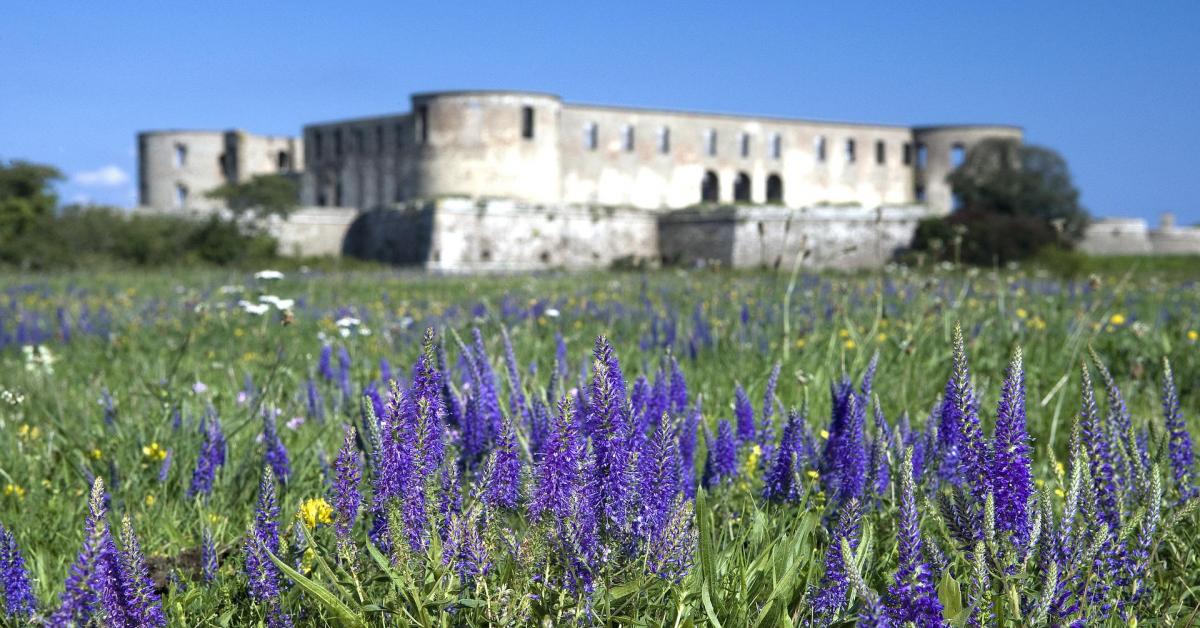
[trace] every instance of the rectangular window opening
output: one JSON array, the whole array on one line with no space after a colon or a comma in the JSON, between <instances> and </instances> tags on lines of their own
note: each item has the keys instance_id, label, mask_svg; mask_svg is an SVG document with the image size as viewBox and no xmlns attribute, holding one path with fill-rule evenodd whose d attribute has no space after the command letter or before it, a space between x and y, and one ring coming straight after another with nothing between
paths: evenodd
<instances>
[{"instance_id":1,"label":"rectangular window opening","mask_svg":"<svg viewBox=\"0 0 1200 628\"><path fill-rule=\"evenodd\" d=\"M634 127L631 125L627 125L623 131L623 144L625 152L632 152L635 147L635 140Z\"/></svg>"},{"instance_id":2,"label":"rectangular window opening","mask_svg":"<svg viewBox=\"0 0 1200 628\"><path fill-rule=\"evenodd\" d=\"M880 165L884 165L886 162L886 146L885 142L881 141L877 141L876 144L875 156L876 158L876 164Z\"/></svg>"},{"instance_id":3,"label":"rectangular window opening","mask_svg":"<svg viewBox=\"0 0 1200 628\"><path fill-rule=\"evenodd\" d=\"M823 163L827 160L826 140L824 136L817 136L814 141L814 150L817 162Z\"/></svg>"},{"instance_id":4,"label":"rectangular window opening","mask_svg":"<svg viewBox=\"0 0 1200 628\"><path fill-rule=\"evenodd\" d=\"M664 126L659 129L659 152L662 154L669 154L670 150L670 129Z\"/></svg>"},{"instance_id":5,"label":"rectangular window opening","mask_svg":"<svg viewBox=\"0 0 1200 628\"><path fill-rule=\"evenodd\" d=\"M534 116L534 109L530 106L524 106L522 109L522 123L521 130L522 138L527 139L533 139L535 130L534 125L535 121Z\"/></svg>"},{"instance_id":6,"label":"rectangular window opening","mask_svg":"<svg viewBox=\"0 0 1200 628\"><path fill-rule=\"evenodd\" d=\"M713 129L709 129L705 131L705 140L706 151L709 156L717 156L717 140L718 142L717 132Z\"/></svg>"},{"instance_id":7,"label":"rectangular window opening","mask_svg":"<svg viewBox=\"0 0 1200 628\"><path fill-rule=\"evenodd\" d=\"M854 139L847 139L845 146L845 154L847 163L854 163L856 160L856 143Z\"/></svg>"},{"instance_id":8,"label":"rectangular window opening","mask_svg":"<svg viewBox=\"0 0 1200 628\"><path fill-rule=\"evenodd\" d=\"M771 139L770 154L773 159L780 159L782 152L782 139L780 133L774 133Z\"/></svg>"},{"instance_id":9,"label":"rectangular window opening","mask_svg":"<svg viewBox=\"0 0 1200 628\"><path fill-rule=\"evenodd\" d=\"M416 141L420 144L425 144L428 140L428 128L429 114L427 105L419 105L417 109L417 113L414 130L414 136Z\"/></svg>"},{"instance_id":10,"label":"rectangular window opening","mask_svg":"<svg viewBox=\"0 0 1200 628\"><path fill-rule=\"evenodd\" d=\"M598 145L598 125L594 122L590 122L584 125L584 142L587 149L593 151L597 149Z\"/></svg>"},{"instance_id":11,"label":"rectangular window opening","mask_svg":"<svg viewBox=\"0 0 1200 628\"><path fill-rule=\"evenodd\" d=\"M740 140L740 149L741 157L745 158L749 157L750 153L751 138L748 133L742 133Z\"/></svg>"}]
</instances>

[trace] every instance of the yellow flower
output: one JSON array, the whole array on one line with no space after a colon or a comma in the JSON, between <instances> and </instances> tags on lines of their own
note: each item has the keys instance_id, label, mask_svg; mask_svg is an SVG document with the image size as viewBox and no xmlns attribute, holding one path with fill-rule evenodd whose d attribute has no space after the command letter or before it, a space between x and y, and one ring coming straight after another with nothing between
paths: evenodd
<instances>
[{"instance_id":1,"label":"yellow flower","mask_svg":"<svg viewBox=\"0 0 1200 628\"><path fill-rule=\"evenodd\" d=\"M847 339L844 343L844 347L849 350L855 349L856 345L854 339Z\"/></svg>"},{"instance_id":2,"label":"yellow flower","mask_svg":"<svg viewBox=\"0 0 1200 628\"><path fill-rule=\"evenodd\" d=\"M1112 315L1109 319L1109 323L1114 326L1122 326L1126 321L1126 317L1122 314L1118 313Z\"/></svg>"},{"instance_id":3,"label":"yellow flower","mask_svg":"<svg viewBox=\"0 0 1200 628\"><path fill-rule=\"evenodd\" d=\"M223 519L215 513L209 513L208 516L209 523L213 525L219 524Z\"/></svg>"},{"instance_id":4,"label":"yellow flower","mask_svg":"<svg viewBox=\"0 0 1200 628\"><path fill-rule=\"evenodd\" d=\"M1187 339L1192 342L1195 342L1200 339L1200 332L1193 330L1189 330L1187 333Z\"/></svg>"},{"instance_id":5,"label":"yellow flower","mask_svg":"<svg viewBox=\"0 0 1200 628\"><path fill-rule=\"evenodd\" d=\"M1028 317L1028 311L1022 308L1019 308L1015 311L1018 318L1024 319Z\"/></svg>"},{"instance_id":6,"label":"yellow flower","mask_svg":"<svg viewBox=\"0 0 1200 628\"><path fill-rule=\"evenodd\" d=\"M1036 316L1028 321L1028 326L1036 330L1044 330L1047 326L1045 321L1041 318Z\"/></svg>"},{"instance_id":7,"label":"yellow flower","mask_svg":"<svg viewBox=\"0 0 1200 628\"><path fill-rule=\"evenodd\" d=\"M757 469L759 460L762 453L761 446L756 444L750 452L744 465L743 473L743 477L748 478L753 478Z\"/></svg>"},{"instance_id":8,"label":"yellow flower","mask_svg":"<svg viewBox=\"0 0 1200 628\"><path fill-rule=\"evenodd\" d=\"M301 504L299 512L300 516L308 528L314 528L319 524L332 524L333 509L324 498L316 498L306 500Z\"/></svg>"},{"instance_id":9,"label":"yellow flower","mask_svg":"<svg viewBox=\"0 0 1200 628\"><path fill-rule=\"evenodd\" d=\"M881 332L877 334L876 339L877 342L880 343L886 342L887 338L887 334Z\"/></svg>"},{"instance_id":10,"label":"yellow flower","mask_svg":"<svg viewBox=\"0 0 1200 628\"><path fill-rule=\"evenodd\" d=\"M850 336L850 332L844 328L839 331L839 337L843 338L847 338Z\"/></svg>"},{"instance_id":11,"label":"yellow flower","mask_svg":"<svg viewBox=\"0 0 1200 628\"><path fill-rule=\"evenodd\" d=\"M829 432L823 428L820 432L820 434L821 438L827 440L830 436Z\"/></svg>"},{"instance_id":12,"label":"yellow flower","mask_svg":"<svg viewBox=\"0 0 1200 628\"><path fill-rule=\"evenodd\" d=\"M1045 483L1044 479L1039 478L1035 480L1035 484L1040 488L1044 487Z\"/></svg>"},{"instance_id":13,"label":"yellow flower","mask_svg":"<svg viewBox=\"0 0 1200 628\"><path fill-rule=\"evenodd\" d=\"M89 456L98 461L102 456L102 451L98 448L92 448L88 453Z\"/></svg>"},{"instance_id":14,"label":"yellow flower","mask_svg":"<svg viewBox=\"0 0 1200 628\"><path fill-rule=\"evenodd\" d=\"M806 338L797 338L795 342L796 349L803 349L806 345Z\"/></svg>"},{"instance_id":15,"label":"yellow flower","mask_svg":"<svg viewBox=\"0 0 1200 628\"><path fill-rule=\"evenodd\" d=\"M147 494L144 500L144 502L147 507L151 507L155 504L156 500L155 496L152 494Z\"/></svg>"},{"instance_id":16,"label":"yellow flower","mask_svg":"<svg viewBox=\"0 0 1200 628\"><path fill-rule=\"evenodd\" d=\"M157 442L153 442L148 445L141 448L145 457L153 461L163 461L166 457L167 453Z\"/></svg>"},{"instance_id":17,"label":"yellow flower","mask_svg":"<svg viewBox=\"0 0 1200 628\"><path fill-rule=\"evenodd\" d=\"M1055 494L1061 498L1061 497L1065 497L1065 492L1060 488L1056 489L1055 490Z\"/></svg>"},{"instance_id":18,"label":"yellow flower","mask_svg":"<svg viewBox=\"0 0 1200 628\"><path fill-rule=\"evenodd\" d=\"M234 332L234 336L237 337L241 337L243 336L245 332L242 328L235 328Z\"/></svg>"},{"instance_id":19,"label":"yellow flower","mask_svg":"<svg viewBox=\"0 0 1200 628\"><path fill-rule=\"evenodd\" d=\"M24 499L26 492L24 488L15 484L10 483L5 486L4 491L4 496L12 496L18 499Z\"/></svg>"},{"instance_id":20,"label":"yellow flower","mask_svg":"<svg viewBox=\"0 0 1200 628\"><path fill-rule=\"evenodd\" d=\"M27 424L22 424L18 430L18 436L25 440L34 440L40 437L40 428L36 426L31 426Z\"/></svg>"},{"instance_id":21,"label":"yellow flower","mask_svg":"<svg viewBox=\"0 0 1200 628\"><path fill-rule=\"evenodd\" d=\"M808 470L807 473L808 477L815 480L819 478L820 476L819 472L815 470Z\"/></svg>"}]
</instances>

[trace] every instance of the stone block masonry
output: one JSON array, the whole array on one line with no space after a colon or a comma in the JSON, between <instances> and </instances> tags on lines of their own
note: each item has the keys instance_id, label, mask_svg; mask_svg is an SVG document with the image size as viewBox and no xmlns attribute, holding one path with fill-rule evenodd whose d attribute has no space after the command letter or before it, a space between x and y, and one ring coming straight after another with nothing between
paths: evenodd
<instances>
[{"instance_id":1,"label":"stone block masonry","mask_svg":"<svg viewBox=\"0 0 1200 628\"><path fill-rule=\"evenodd\" d=\"M344 209L328 216L312 208L296 214L278 231L284 253L315 254L339 248L343 254L400 265L412 265L439 272L510 272L656 266L660 264L717 264L734 268L788 268L797 258L807 268L853 269L882 266L909 243L918 220L938 213L920 206L865 208L857 206L790 209L778 206L737 206L669 212L578 205L542 206L506 201L478 201L451 198L359 213L349 224ZM344 225L341 247L329 247L325 239L334 237Z\"/></svg>"}]
</instances>

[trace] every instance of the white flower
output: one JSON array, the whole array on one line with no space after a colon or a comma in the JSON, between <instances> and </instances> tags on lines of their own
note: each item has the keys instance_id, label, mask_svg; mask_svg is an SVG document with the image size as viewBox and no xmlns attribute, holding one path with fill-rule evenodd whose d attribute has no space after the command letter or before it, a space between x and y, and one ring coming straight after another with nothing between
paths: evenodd
<instances>
[{"instance_id":1,"label":"white flower","mask_svg":"<svg viewBox=\"0 0 1200 628\"><path fill-rule=\"evenodd\" d=\"M280 280L284 278L284 274L282 272L274 270L263 270L255 273L254 278L260 280Z\"/></svg>"},{"instance_id":2,"label":"white flower","mask_svg":"<svg viewBox=\"0 0 1200 628\"><path fill-rule=\"evenodd\" d=\"M26 365L26 370L30 372L41 372L46 375L53 374L53 363L58 360L45 346L39 345L26 345L21 348L25 355Z\"/></svg>"},{"instance_id":3,"label":"white flower","mask_svg":"<svg viewBox=\"0 0 1200 628\"><path fill-rule=\"evenodd\" d=\"M547 308L544 312L547 317L556 318L560 316L560 311L555 308Z\"/></svg>"},{"instance_id":4,"label":"white flower","mask_svg":"<svg viewBox=\"0 0 1200 628\"><path fill-rule=\"evenodd\" d=\"M0 389L0 401L1 401L8 405L14 406L19 405L24 402L25 397L21 394L7 389Z\"/></svg>"},{"instance_id":5,"label":"white flower","mask_svg":"<svg viewBox=\"0 0 1200 628\"><path fill-rule=\"evenodd\" d=\"M239 285L224 285L219 288L218 291L219 294L228 294L239 293L245 290L244 286Z\"/></svg>"},{"instance_id":6,"label":"white flower","mask_svg":"<svg viewBox=\"0 0 1200 628\"><path fill-rule=\"evenodd\" d=\"M365 326L360 326L358 329L358 333L363 336L368 336L371 334L371 330Z\"/></svg>"},{"instance_id":7,"label":"white flower","mask_svg":"<svg viewBox=\"0 0 1200 628\"><path fill-rule=\"evenodd\" d=\"M338 330L341 337L345 338L350 336L352 332L349 328L341 327Z\"/></svg>"},{"instance_id":8,"label":"white flower","mask_svg":"<svg viewBox=\"0 0 1200 628\"><path fill-rule=\"evenodd\" d=\"M361 324L361 320L357 318L348 316L338 319L334 324L339 327L350 327L357 326Z\"/></svg>"},{"instance_id":9,"label":"white flower","mask_svg":"<svg viewBox=\"0 0 1200 628\"><path fill-rule=\"evenodd\" d=\"M286 299L267 294L259 297L260 302L268 303L272 305L277 309L282 311L291 309L295 303L294 299Z\"/></svg>"},{"instance_id":10,"label":"white flower","mask_svg":"<svg viewBox=\"0 0 1200 628\"><path fill-rule=\"evenodd\" d=\"M243 300L242 300L237 303L245 312L258 316L265 314L270 308L270 306L265 304L258 304Z\"/></svg>"}]
</instances>

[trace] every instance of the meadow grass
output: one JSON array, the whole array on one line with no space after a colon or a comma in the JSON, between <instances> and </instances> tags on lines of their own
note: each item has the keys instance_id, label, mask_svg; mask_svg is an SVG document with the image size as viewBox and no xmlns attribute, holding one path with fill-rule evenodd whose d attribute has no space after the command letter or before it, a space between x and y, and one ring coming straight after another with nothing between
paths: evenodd
<instances>
[{"instance_id":1,"label":"meadow grass","mask_svg":"<svg viewBox=\"0 0 1200 628\"><path fill-rule=\"evenodd\" d=\"M904 446L896 443L884 455L893 480L863 498L864 515L849 551L863 579L829 615L814 611L814 597L829 585L827 571L839 504L830 492L819 455L797 467L795 495L779 504L764 499L764 479L788 410L803 408L819 449L835 408L830 392L847 373L856 382L877 353L873 393L892 428L907 414L915 431L927 425L952 373L953 329L961 323L984 434L991 434L1006 367L1017 346L1022 348L1034 487L1056 514L1089 494L1072 490L1072 432L1081 408L1080 364L1086 362L1104 397L1090 348L1111 373L1163 479L1162 524L1154 529L1144 596L1121 606L1120 583L1075 611L1037 615L1047 585L1033 558L994 552L980 583L976 547L961 542L931 480L921 481L917 500L923 534L946 554L935 585L947 622L1007 625L1140 622L1182 626L1197 614L1200 559L1195 501L1173 494L1160 393L1164 358L1170 359L1186 425L1195 433L1200 399L1200 291L1180 274L1128 273L1116 266L1089 280L1067 281L1020 271L798 275L696 271L481 277L442 277L386 271L288 273L282 281L211 271L10 277L0 309L0 388L12 394L0 401L0 524L12 533L31 575L40 621L58 609L69 567L83 544L89 486L102 477L113 529L126 513L139 537L171 626L280 623L272 604L300 625L457 625L561 623L768 626L863 620L873 591L885 606L897 566L898 482ZM525 512L536 485L534 434L509 403L514 391L505 363L504 333L510 338L524 398L544 401L551 415L565 390L591 391L593 344L601 334L611 342L628 384L670 373L672 357L686 380L687 410L669 412L674 430L698 406L702 416L692 469L700 483L718 420L734 420L734 389L741 384L759 420L770 373L780 366L768 439L738 444L737 476L703 488L676 508L682 570L655 569L652 538L604 527L586 581L564 560L563 532ZM406 551L390 538L367 539L375 514L364 511L353 531L354 561L338 550L328 515L310 515L311 530L293 528L294 513L330 495L334 461L343 442L343 423L359 428L358 447L371 455L363 393L371 382L387 401L381 359L402 383L410 380L426 328L437 330L452 396L465 402L481 394L471 364L482 356L495 377L502 418L513 424L521 466L520 507L502 512L481 507L491 457L461 463L462 516L433 523L424 551ZM253 525L268 438L262 438L267 409L288 453L289 475L278 487L283 591L275 602L248 595L242 542ZM190 495L206 417L220 417L228 450L209 494ZM1111 534L1125 544L1147 520L1147 502L1131 499L1123 530ZM205 581L200 549L206 532L215 542L218 570ZM322 349L330 346L334 372L342 349L349 357L345 376L322 377ZM548 399L559 334L568 352ZM471 547L488 568L472 576L462 565ZM1077 580L1088 592L1102 570L1088 564ZM376 469L363 468L367 510ZM454 431L447 435L449 461L462 452ZM469 349L475 327L482 333L486 354ZM264 294L294 301L284 309L260 300ZM868 411L865 431L871 441L881 438ZM321 399L317 411L309 401L309 381Z\"/></svg>"}]
</instances>

